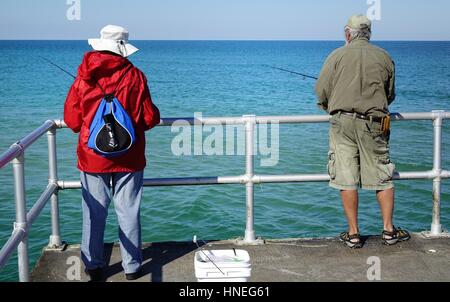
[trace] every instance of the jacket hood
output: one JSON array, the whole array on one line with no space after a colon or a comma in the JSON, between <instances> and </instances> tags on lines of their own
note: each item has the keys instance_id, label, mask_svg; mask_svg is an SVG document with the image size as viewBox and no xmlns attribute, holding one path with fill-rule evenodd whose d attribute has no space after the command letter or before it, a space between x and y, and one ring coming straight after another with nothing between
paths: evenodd
<instances>
[{"instance_id":1,"label":"jacket hood","mask_svg":"<svg viewBox=\"0 0 450 302\"><path fill-rule=\"evenodd\" d=\"M93 51L85 54L82 62L78 70L78 76L84 80L97 79L110 76L116 72L116 71L121 70L130 64L129 60L121 56L106 52Z\"/></svg>"}]
</instances>

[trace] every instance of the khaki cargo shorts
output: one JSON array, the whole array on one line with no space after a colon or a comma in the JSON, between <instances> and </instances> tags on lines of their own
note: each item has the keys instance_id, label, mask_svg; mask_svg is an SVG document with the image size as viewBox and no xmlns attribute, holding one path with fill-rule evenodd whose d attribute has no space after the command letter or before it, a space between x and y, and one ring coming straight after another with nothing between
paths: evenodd
<instances>
[{"instance_id":1,"label":"khaki cargo shorts","mask_svg":"<svg viewBox=\"0 0 450 302\"><path fill-rule=\"evenodd\" d=\"M340 190L356 190L360 188L368 190L385 190L395 187L392 180L395 166L391 161L389 153L389 134L384 134L381 130L381 124L376 122L372 122L345 115L338 114L331 116L329 134L330 150L328 156L328 173L331 179L330 186Z\"/></svg>"}]
</instances>

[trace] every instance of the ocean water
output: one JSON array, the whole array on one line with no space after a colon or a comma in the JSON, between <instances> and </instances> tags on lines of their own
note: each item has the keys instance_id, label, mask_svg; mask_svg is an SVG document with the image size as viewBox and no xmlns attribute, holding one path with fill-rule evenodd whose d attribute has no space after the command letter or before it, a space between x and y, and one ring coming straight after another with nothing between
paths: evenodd
<instances>
[{"instance_id":1,"label":"ocean water","mask_svg":"<svg viewBox=\"0 0 450 302\"><path fill-rule=\"evenodd\" d=\"M342 45L340 41L317 42L205 41L135 41L141 51L131 58L132 62L147 74L154 103L159 107L163 117L185 117L201 111L202 116L283 115L324 114L315 107L314 81L265 67L264 63L317 76L327 55L334 49ZM2 127L0 134L0 152L48 119L62 118L65 97L72 79L39 58L43 55L74 73L84 53L89 50L86 41L0 41L0 119ZM203 239L226 239L242 236L245 228L245 188L241 185L145 188L142 204L143 242L191 240L194 234ZM255 186L255 228L257 236L270 238L334 236L347 228L338 193L323 183L305 184L265 184ZM434 109L450 110L450 42L373 42L390 52L397 65L397 99L390 110L396 112L430 111ZM148 165L144 173L147 178L197 176L239 175L244 173L244 156L174 156L171 150L171 142L177 133L172 133L170 127L160 127L147 133L147 151ZM280 125L280 148L279 163L272 167L260 167L259 157L255 162L256 173L273 174L326 173L328 125L324 124ZM432 125L430 120L394 123L391 138L391 155L399 171L429 170L432 166ZM430 229L432 204L431 181L397 181L395 223L414 232ZM45 137L26 152L26 183L28 208L34 203L47 183L47 147ZM79 243L81 236L81 191L60 191L61 232L63 240L71 244ZM11 164L0 170L0 246L4 244L11 233L15 213ZM68 129L58 131L58 170L60 179L75 180L80 176L76 166L76 136ZM378 234L382 228L379 209L373 193L361 192L360 223L363 234ZM32 228L29 241L32 267L50 236L50 215L48 205ZM442 223L445 229L450 227L450 184L444 180L442 188ZM447 120L444 124L443 147L443 167L450 169L450 128ZM0 281L17 280L17 264L15 255L0 273ZM117 223L112 204L104 241L117 241Z\"/></svg>"}]
</instances>

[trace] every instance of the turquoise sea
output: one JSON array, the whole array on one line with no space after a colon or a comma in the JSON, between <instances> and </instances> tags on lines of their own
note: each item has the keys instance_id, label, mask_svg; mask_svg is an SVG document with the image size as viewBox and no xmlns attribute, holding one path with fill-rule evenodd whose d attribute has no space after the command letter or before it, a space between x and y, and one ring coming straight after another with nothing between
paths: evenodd
<instances>
[{"instance_id":1,"label":"turquoise sea","mask_svg":"<svg viewBox=\"0 0 450 302\"><path fill-rule=\"evenodd\" d=\"M342 45L342 41L273 41L134 41L141 50L130 60L147 74L154 101L164 117L186 117L200 111L204 117L215 116L324 114L316 108L313 91L314 81L265 67L264 63L317 76L327 55L334 49ZM62 118L64 100L72 79L39 58L43 56L75 73L83 55L89 48L86 41L0 41L0 153L46 120ZM242 236L245 228L245 188L241 185L145 188L142 209L143 241L191 241L194 234L203 239L226 239ZM255 228L257 236L268 238L335 236L347 227L338 194L323 183L305 184L266 184L255 186ZM392 112L413 112L440 109L450 111L450 42L373 42L390 52L397 65L397 99L391 108ZM176 156L172 154L171 143L176 134L168 127L161 127L147 133L147 151L148 165L145 171L146 178L197 176L237 175L244 174L244 156ZM280 125L280 158L277 166L261 168L258 158L255 163L256 173L273 174L326 173L328 124ZM391 155L399 171L423 171L432 168L432 121L394 123L391 138ZM402 181L396 183L395 224L412 231L421 231L430 229L432 202L431 181ZM26 182L28 208L34 203L47 183L47 147L45 137L26 152ZM71 244L79 243L81 235L81 192L68 190L60 193L61 230L63 240ZM15 215L11 164L0 170L0 247L4 244L11 233ZM80 177L76 168L76 135L65 129L58 132L58 166L60 179L74 180ZM361 231L365 234L378 234L382 228L378 205L372 193L362 192L360 206ZM29 241L32 267L50 236L50 215L48 205L32 228ZM450 228L450 183L444 180L442 188L442 223L444 228ZM450 170L450 121L444 122L443 150L443 167ZM0 273L0 281L17 281L17 263L15 255ZM117 241L116 218L111 204L105 242Z\"/></svg>"}]
</instances>

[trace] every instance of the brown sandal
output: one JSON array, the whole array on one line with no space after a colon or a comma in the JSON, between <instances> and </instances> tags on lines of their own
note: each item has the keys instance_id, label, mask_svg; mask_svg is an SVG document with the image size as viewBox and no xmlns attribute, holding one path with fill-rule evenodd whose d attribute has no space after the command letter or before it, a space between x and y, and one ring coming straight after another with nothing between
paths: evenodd
<instances>
[{"instance_id":1,"label":"brown sandal","mask_svg":"<svg viewBox=\"0 0 450 302\"><path fill-rule=\"evenodd\" d=\"M348 247L354 249L358 249L363 247L363 244L359 233L351 235L350 236L349 232L344 232L340 234L340 240L344 242Z\"/></svg>"},{"instance_id":2,"label":"brown sandal","mask_svg":"<svg viewBox=\"0 0 450 302\"><path fill-rule=\"evenodd\" d=\"M406 241L410 239L411 238L409 232L400 228L396 229L394 225L392 233L391 232L384 230L382 233L382 240L383 244L388 245L393 245L399 242Z\"/></svg>"}]
</instances>

